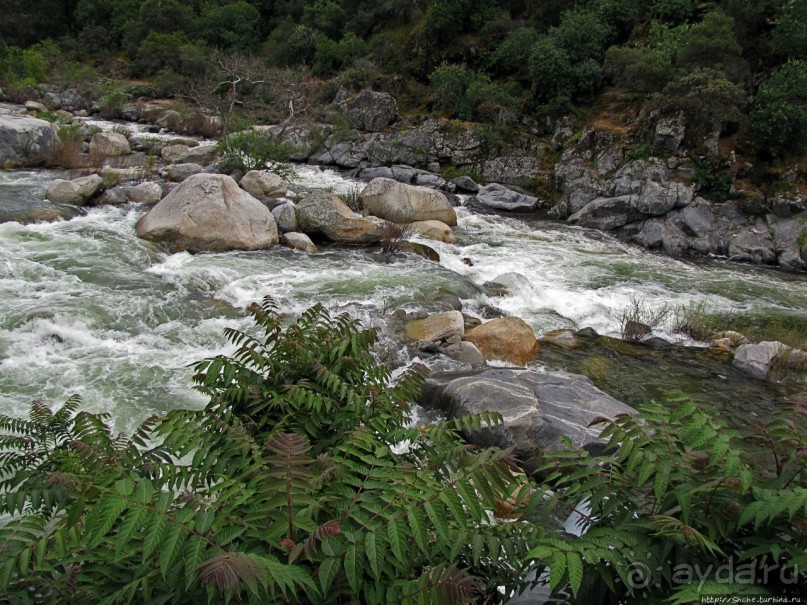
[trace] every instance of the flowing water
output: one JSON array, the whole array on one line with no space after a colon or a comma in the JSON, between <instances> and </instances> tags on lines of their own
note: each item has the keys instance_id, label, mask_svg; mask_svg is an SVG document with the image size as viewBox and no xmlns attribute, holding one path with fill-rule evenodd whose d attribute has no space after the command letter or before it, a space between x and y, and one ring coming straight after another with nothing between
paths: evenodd
<instances>
[{"instance_id":1,"label":"flowing water","mask_svg":"<svg viewBox=\"0 0 807 605\"><path fill-rule=\"evenodd\" d=\"M696 264L654 255L593 231L532 219L476 215L459 208L458 244L427 242L441 254L439 265L414 255L384 263L373 250L328 248L313 256L281 248L261 252L212 254L165 254L135 237L133 226L146 209L130 206L91 209L70 220L30 224L0 223L0 413L24 414L34 398L56 404L78 392L90 410L112 412L119 430L129 430L151 412L203 404L203 398L191 389L192 362L229 349L222 328L250 326L242 309L269 293L285 312L295 313L318 301L336 311L348 310L368 324L379 325L391 309L422 309L422 300L442 287L459 295L467 311L484 317L493 307L524 318L539 333L560 327L592 327L602 334L618 330L618 316L634 295L653 306L703 300L714 310L756 310L802 317L807 309L807 277L717 261ZM602 386L630 400L657 395L642 388L654 374L669 381L673 374L659 371L655 358L618 352L599 365ZM698 370L681 378L708 392L738 381L740 396L731 391L726 407L739 396L738 406L751 410L760 397L768 408L777 392L759 384L755 392L723 362L713 366L697 361L681 362ZM0 171L0 210L19 205L39 206L48 181L59 174L46 171ZM296 190L320 186L343 194L358 185L332 171L301 167ZM590 355L570 356L547 347L546 364L581 371ZM499 282L507 290L504 296L487 296L485 282ZM393 354L397 363L407 362L411 354L399 345ZM660 392L670 386L663 381L654 388Z\"/></svg>"}]
</instances>

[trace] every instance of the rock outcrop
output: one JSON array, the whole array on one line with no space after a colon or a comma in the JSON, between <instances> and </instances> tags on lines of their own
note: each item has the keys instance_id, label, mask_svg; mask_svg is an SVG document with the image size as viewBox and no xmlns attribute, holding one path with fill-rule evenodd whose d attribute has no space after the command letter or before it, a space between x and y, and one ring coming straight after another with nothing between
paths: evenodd
<instances>
[{"instance_id":1,"label":"rock outcrop","mask_svg":"<svg viewBox=\"0 0 807 605\"><path fill-rule=\"evenodd\" d=\"M351 126L358 129L373 132L381 131L399 118L397 102L394 97L388 93L365 89L354 97L344 102L343 106Z\"/></svg>"},{"instance_id":2,"label":"rock outcrop","mask_svg":"<svg viewBox=\"0 0 807 605\"><path fill-rule=\"evenodd\" d=\"M165 244L171 251L216 252L231 250L255 250L269 248L278 243L277 227L271 211L263 204L241 189L230 176L197 173L184 181L141 218L136 227L138 236L144 239Z\"/></svg>"}]
</instances>

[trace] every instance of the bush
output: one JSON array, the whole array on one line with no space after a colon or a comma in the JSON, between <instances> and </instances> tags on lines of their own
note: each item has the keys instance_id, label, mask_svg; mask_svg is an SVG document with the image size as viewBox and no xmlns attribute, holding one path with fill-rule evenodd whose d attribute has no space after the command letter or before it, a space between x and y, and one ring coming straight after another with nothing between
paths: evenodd
<instances>
[{"instance_id":1,"label":"bush","mask_svg":"<svg viewBox=\"0 0 807 605\"><path fill-rule=\"evenodd\" d=\"M722 71L735 80L740 73L744 69L741 63L741 54L742 50L734 32L734 20L729 16L716 12L711 12L704 17L702 22L691 27L688 34L677 55L676 67L688 70L698 67L714 69Z\"/></svg>"},{"instance_id":2,"label":"bush","mask_svg":"<svg viewBox=\"0 0 807 605\"><path fill-rule=\"evenodd\" d=\"M500 75L519 75L528 78L527 64L524 59L528 57L533 46L541 38L534 28L523 27L511 32L496 48L488 59L488 67Z\"/></svg>"},{"instance_id":3,"label":"bush","mask_svg":"<svg viewBox=\"0 0 807 605\"><path fill-rule=\"evenodd\" d=\"M211 399L203 411L172 411L163 418L149 418L131 438L112 435L105 416L78 412L80 401L74 397L55 413L35 402L28 421L0 416L0 480L0 512L14 515L0 529L0 591L14 600L48 602L170 602L182 604L213 602L337 604L351 602L372 604L461 603L525 585L526 565L518 560L538 528L518 521L531 496L504 452L468 448L458 433L500 421L491 413L425 427L408 427L408 407L415 399L424 378L421 368L412 368L393 381L390 370L377 364L371 350L378 336L344 315L333 316L317 305L287 326L270 300L251 307L258 335L227 330L235 354L206 360L196 366L195 382ZM498 501L514 505L514 523L491 523Z\"/></svg>"},{"instance_id":4,"label":"bush","mask_svg":"<svg viewBox=\"0 0 807 605\"><path fill-rule=\"evenodd\" d=\"M807 61L794 60L787 63L778 69L771 77L769 81L761 86L754 100L754 105L751 112L752 124L758 140L762 145L766 145L799 155L807 146Z\"/></svg>"},{"instance_id":5,"label":"bush","mask_svg":"<svg viewBox=\"0 0 807 605\"><path fill-rule=\"evenodd\" d=\"M470 120L479 116L481 111L496 111L492 108L515 110L516 102L511 93L504 87L492 82L488 76L462 65L443 63L433 71L430 77L430 87L436 98L435 107L444 111L450 115L465 120Z\"/></svg>"},{"instance_id":6,"label":"bush","mask_svg":"<svg viewBox=\"0 0 807 605\"><path fill-rule=\"evenodd\" d=\"M803 588L807 583L807 535L803 530L807 512L807 407L796 404L769 426L753 425L750 435L741 436L685 398L677 397L669 403L641 406L639 416L623 415L612 421L601 419L601 437L607 440L603 455L568 449L545 457L539 470L543 495L564 515L575 509L579 538L562 533L541 539L530 553L539 570L545 569L554 595L573 594L576 603L664 602L679 605L702 601L705 596L756 600L762 595L804 596Z\"/></svg>"},{"instance_id":7,"label":"bush","mask_svg":"<svg viewBox=\"0 0 807 605\"><path fill-rule=\"evenodd\" d=\"M343 68L346 67L365 54L367 50L367 44L353 33L347 33L338 43L324 36L320 36L317 40L314 57L313 72L319 75L332 75Z\"/></svg>"},{"instance_id":8,"label":"bush","mask_svg":"<svg viewBox=\"0 0 807 605\"><path fill-rule=\"evenodd\" d=\"M538 100L552 101L560 105L571 100L573 85L571 81L572 75L572 66L568 55L563 49L558 47L550 37L544 35L533 47L528 60L528 65L532 79L532 86Z\"/></svg>"},{"instance_id":9,"label":"bush","mask_svg":"<svg viewBox=\"0 0 807 605\"><path fill-rule=\"evenodd\" d=\"M684 112L688 124L695 133L703 135L722 128L727 122L738 120L742 116L741 109L746 103L745 90L728 80L723 72L710 69L697 68L692 71L683 73L665 87L662 96L662 105L668 110L680 110Z\"/></svg>"},{"instance_id":10,"label":"bush","mask_svg":"<svg viewBox=\"0 0 807 605\"><path fill-rule=\"evenodd\" d=\"M678 25L688 21L693 15L697 4L696 0L657 0L652 7L651 12L657 18L667 23Z\"/></svg>"},{"instance_id":11,"label":"bush","mask_svg":"<svg viewBox=\"0 0 807 605\"><path fill-rule=\"evenodd\" d=\"M606 53L604 67L604 72L611 80L615 86L627 90L647 93L660 91L672 79L674 71L668 60L660 53L650 48L616 47L610 47Z\"/></svg>"},{"instance_id":12,"label":"bush","mask_svg":"<svg viewBox=\"0 0 807 605\"><path fill-rule=\"evenodd\" d=\"M218 145L221 153L221 157L218 162L219 169L225 172L231 172L237 170L244 171L264 169L269 161L274 163L272 171L277 173L282 177L291 179L294 175L293 167L287 163L294 150L290 144L282 142L262 132L253 129L249 129L229 134L220 140Z\"/></svg>"},{"instance_id":13,"label":"bush","mask_svg":"<svg viewBox=\"0 0 807 605\"><path fill-rule=\"evenodd\" d=\"M601 61L607 45L612 36L612 31L604 21L595 13L588 10L577 9L564 12L559 27L552 30L551 35L557 46L565 51L571 63L576 64L591 59Z\"/></svg>"}]
</instances>

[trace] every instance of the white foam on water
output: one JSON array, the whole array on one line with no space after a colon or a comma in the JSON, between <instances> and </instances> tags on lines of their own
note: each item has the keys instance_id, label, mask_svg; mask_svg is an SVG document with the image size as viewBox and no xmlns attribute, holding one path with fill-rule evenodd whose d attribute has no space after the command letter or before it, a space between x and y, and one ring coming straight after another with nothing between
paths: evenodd
<instances>
[{"instance_id":1,"label":"white foam on water","mask_svg":"<svg viewBox=\"0 0 807 605\"><path fill-rule=\"evenodd\" d=\"M30 225L0 224L0 413L25 414L31 400L37 397L55 405L76 391L84 396L89 410L113 412L120 430L129 429L151 412L203 404L205 399L191 389L192 362L232 349L223 336L224 327L251 328L245 307L268 294L275 298L282 312L295 316L317 301L334 313L347 311L368 326L382 326L384 314L397 308L418 311L423 297L442 287L459 293L467 310L483 315L486 304L524 318L538 332L570 325L612 332L618 328L618 315L634 295L646 299L650 305L706 300L713 309L807 308L806 277L720 263L693 264L651 254L594 232L546 222L472 214L458 208L457 245L418 239L440 252L440 266L415 256L385 264L372 251L329 248L311 256L279 248L270 251L196 255L159 253L136 237L134 227L144 208L96 208L73 220ZM297 187L326 187L339 195L363 186L328 169L300 166ZM42 188L53 175L45 171L0 172L0 182L15 182L23 188ZM481 288L486 281L503 281L508 293L501 297L484 295ZM384 342L400 362L413 361L405 348Z\"/></svg>"}]
</instances>

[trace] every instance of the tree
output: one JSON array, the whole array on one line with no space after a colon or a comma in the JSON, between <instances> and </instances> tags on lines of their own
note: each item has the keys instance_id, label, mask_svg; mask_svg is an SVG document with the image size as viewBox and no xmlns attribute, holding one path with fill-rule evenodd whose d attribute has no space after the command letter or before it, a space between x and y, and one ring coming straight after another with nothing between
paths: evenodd
<instances>
[{"instance_id":1,"label":"tree","mask_svg":"<svg viewBox=\"0 0 807 605\"><path fill-rule=\"evenodd\" d=\"M799 60L791 60L776 71L766 83L761 86L755 98L751 116L754 129L761 144L781 148L792 153L799 154L807 147L807 62Z\"/></svg>"},{"instance_id":2,"label":"tree","mask_svg":"<svg viewBox=\"0 0 807 605\"><path fill-rule=\"evenodd\" d=\"M573 89L571 80L572 74L572 66L567 53L556 45L552 38L544 35L533 47L527 62L532 78L532 86L538 99L549 101L562 105L570 101Z\"/></svg>"},{"instance_id":3,"label":"tree","mask_svg":"<svg viewBox=\"0 0 807 605\"><path fill-rule=\"evenodd\" d=\"M587 60L592 59L599 62L602 58L608 43L612 35L612 31L604 21L594 12L582 9L567 11L563 14L560 25L551 32L552 37L558 47L564 50L572 64L581 63Z\"/></svg>"},{"instance_id":4,"label":"tree","mask_svg":"<svg viewBox=\"0 0 807 605\"><path fill-rule=\"evenodd\" d=\"M256 8L244 0L240 0L236 3L221 5L207 5L204 10L198 22L200 34L209 45L221 49L233 49L241 51L248 51L259 42L260 14Z\"/></svg>"},{"instance_id":5,"label":"tree","mask_svg":"<svg viewBox=\"0 0 807 605\"><path fill-rule=\"evenodd\" d=\"M733 29L734 21L731 17L717 12L712 12L707 14L699 24L692 26L677 55L676 66L688 70L699 67L720 70L729 75L732 80L736 81L743 70L743 66L741 62L741 49Z\"/></svg>"},{"instance_id":6,"label":"tree","mask_svg":"<svg viewBox=\"0 0 807 605\"><path fill-rule=\"evenodd\" d=\"M788 0L784 5L776 25L771 33L771 38L774 45L780 53L786 57L797 59L807 59L807 0Z\"/></svg>"},{"instance_id":7,"label":"tree","mask_svg":"<svg viewBox=\"0 0 807 605\"><path fill-rule=\"evenodd\" d=\"M682 74L665 87L662 96L662 105L667 109L675 111L682 110L693 132L704 135L719 129L728 122L738 120L741 115L741 108L745 105L747 98L743 89L727 79L722 72L711 69L697 68L691 72Z\"/></svg>"}]
</instances>

